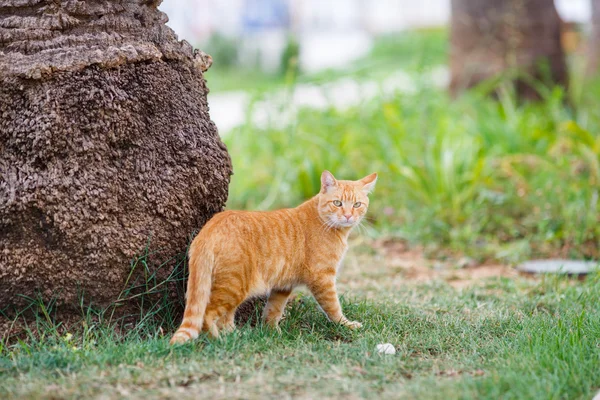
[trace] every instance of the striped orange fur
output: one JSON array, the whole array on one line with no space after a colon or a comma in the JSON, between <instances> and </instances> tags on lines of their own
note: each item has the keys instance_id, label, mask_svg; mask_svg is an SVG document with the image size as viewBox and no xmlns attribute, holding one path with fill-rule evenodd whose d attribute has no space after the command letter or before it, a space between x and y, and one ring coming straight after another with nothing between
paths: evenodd
<instances>
[{"instance_id":1,"label":"striped orange fur","mask_svg":"<svg viewBox=\"0 0 600 400\"><path fill-rule=\"evenodd\" d=\"M368 195L375 186L377 174L372 174L358 181L337 181L329 171L324 171L321 177L321 190L316 196L295 208L266 212L224 211L214 216L194 239L189 249L189 274L185 312L182 324L172 338L171 343L182 343L197 337L200 331L207 331L214 337L218 337L220 330L234 330L234 317L237 307L247 298L268 293L269 297L263 315L266 323L277 328L290 293L297 285L306 285L330 320L354 329L362 327L359 322L348 320L342 312L335 286L337 271L347 249L347 238L352 228L358 225L366 213L369 203Z\"/></svg>"}]
</instances>

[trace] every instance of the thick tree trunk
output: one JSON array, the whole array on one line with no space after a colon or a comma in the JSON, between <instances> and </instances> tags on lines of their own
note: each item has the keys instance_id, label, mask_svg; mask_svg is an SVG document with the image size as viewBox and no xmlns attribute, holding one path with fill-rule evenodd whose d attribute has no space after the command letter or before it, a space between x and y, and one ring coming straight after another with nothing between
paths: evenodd
<instances>
[{"instance_id":1,"label":"thick tree trunk","mask_svg":"<svg viewBox=\"0 0 600 400\"><path fill-rule=\"evenodd\" d=\"M561 44L561 21L552 0L452 0L451 37L450 65L451 71L451 92L456 93L473 86L487 79L518 71L523 74L520 79L515 79L518 94L527 98L535 98L539 95L533 87L525 82L530 78L546 83L567 85L567 70L564 53Z\"/></svg>"},{"instance_id":2,"label":"thick tree trunk","mask_svg":"<svg viewBox=\"0 0 600 400\"><path fill-rule=\"evenodd\" d=\"M25 301L16 295L57 297L60 304L75 305L81 292L96 304L104 305L116 299L126 282L132 258L150 248L149 273L154 271L158 264L185 250L190 235L223 207L227 198L231 166L227 151L209 117L203 72L211 60L184 41L180 42L165 24L166 16L157 9L157 1L94 1L6 0L0 3L0 306L22 305Z\"/></svg>"},{"instance_id":3,"label":"thick tree trunk","mask_svg":"<svg viewBox=\"0 0 600 400\"><path fill-rule=\"evenodd\" d=\"M592 28L591 37L589 41L589 58L588 71L590 75L594 75L600 73L600 0L590 0L592 7Z\"/></svg>"}]
</instances>

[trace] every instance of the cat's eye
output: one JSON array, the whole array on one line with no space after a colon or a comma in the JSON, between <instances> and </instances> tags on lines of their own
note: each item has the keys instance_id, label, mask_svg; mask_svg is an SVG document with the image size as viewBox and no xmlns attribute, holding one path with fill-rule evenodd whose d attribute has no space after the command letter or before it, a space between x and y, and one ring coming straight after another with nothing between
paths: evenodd
<instances>
[{"instance_id":1,"label":"cat's eye","mask_svg":"<svg viewBox=\"0 0 600 400\"><path fill-rule=\"evenodd\" d=\"M335 206L340 207L342 206L342 202L338 200L334 200L333 203Z\"/></svg>"},{"instance_id":2,"label":"cat's eye","mask_svg":"<svg viewBox=\"0 0 600 400\"><path fill-rule=\"evenodd\" d=\"M355 203L354 203L353 207L355 208L359 208L362 204L361 202L357 202Z\"/></svg>"}]
</instances>

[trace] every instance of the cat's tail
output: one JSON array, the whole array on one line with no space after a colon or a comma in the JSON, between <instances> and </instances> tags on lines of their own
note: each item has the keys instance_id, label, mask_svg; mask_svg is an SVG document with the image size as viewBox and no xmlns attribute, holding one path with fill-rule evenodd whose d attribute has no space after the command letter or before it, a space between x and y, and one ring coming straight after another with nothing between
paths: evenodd
<instances>
[{"instance_id":1,"label":"cat's tail","mask_svg":"<svg viewBox=\"0 0 600 400\"><path fill-rule=\"evenodd\" d=\"M188 340L197 338L201 330L204 316L207 305L209 301L212 283L212 274L214 263L214 257L212 252L206 251L204 243L192 243L189 252L189 275L186 296L186 304L183 321L181 325L172 338L170 342L171 344L188 342Z\"/></svg>"}]
</instances>

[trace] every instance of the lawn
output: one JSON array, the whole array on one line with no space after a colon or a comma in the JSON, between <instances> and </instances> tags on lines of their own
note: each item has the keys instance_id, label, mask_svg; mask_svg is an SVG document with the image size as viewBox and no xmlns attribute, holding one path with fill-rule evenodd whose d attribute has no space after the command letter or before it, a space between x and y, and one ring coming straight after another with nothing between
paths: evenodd
<instances>
[{"instance_id":1,"label":"lawn","mask_svg":"<svg viewBox=\"0 0 600 400\"><path fill-rule=\"evenodd\" d=\"M150 323L127 330L116 330L87 318L85 325L57 326L38 320L41 336L32 336L10 345L4 344L0 353L1 398L231 398L414 398L433 399L464 398L493 399L504 398L589 399L600 386L600 290L600 275L591 276L584 282L554 277L535 279L514 276L477 279L456 286L456 278L435 276L435 265L411 251L399 252L356 238L340 280L344 308L349 317L364 322L364 329L351 331L329 323L311 298L301 293L289 306L280 334L259 324L253 327L248 324L216 341L201 337L197 342L172 348L160 325ZM410 278L415 275L407 260L433 273L427 281ZM390 342L397 350L396 355L380 355L375 352L376 344Z\"/></svg>"},{"instance_id":2,"label":"lawn","mask_svg":"<svg viewBox=\"0 0 600 400\"><path fill-rule=\"evenodd\" d=\"M371 56L340 71L289 80L259 76L247 80L211 70L206 77L220 90L231 89L239 78L258 91L287 87L291 91L297 82L322 82L341 77L375 80L387 77L398 66L412 75L415 91L380 95L343 110L302 108L292 125L246 123L224 137L234 164L228 208L269 209L295 205L316 193L323 168L341 178L354 179L375 171L381 174L369 209L369 224L354 233L339 281L343 306L349 318L364 322L361 331L350 331L327 322L311 297L301 293L289 306L280 334L252 321L218 340L201 339L177 348L168 346L169 337L177 323L168 300L144 303L137 322L111 319L110 311L82 307L82 319L56 323L52 304L31 301L38 319L16 319L10 335L0 339L0 398L366 398L589 399L600 387L600 272L581 281L564 277L523 277L511 267L517 262L531 257L556 256L598 259L599 231L598 188L600 181L600 81L582 79L576 59L572 63L573 79L569 90L547 89L540 103L519 103L501 78L454 99L427 80L427 71L445 62L447 34L434 31L378 41ZM147 282L132 282L137 288L164 294L165 287L152 275ZM388 342L394 344L396 355L377 355L375 345ZM494 88L500 93L496 101L488 95Z\"/></svg>"}]
</instances>

